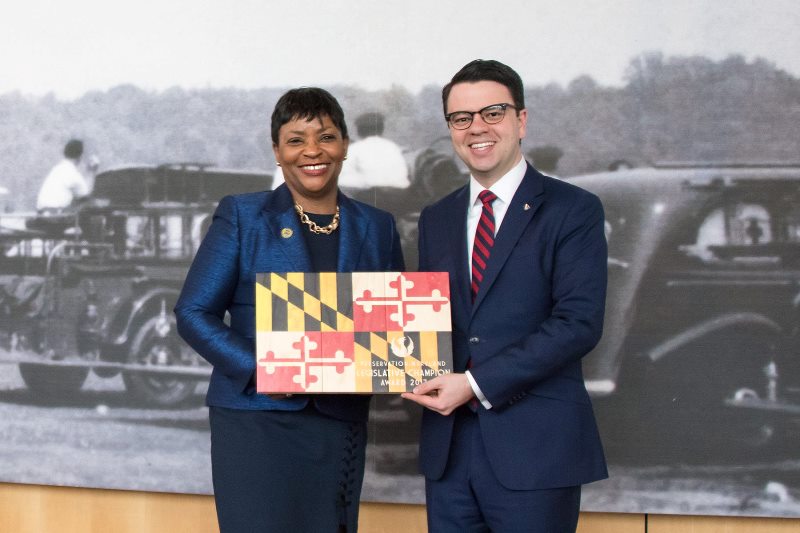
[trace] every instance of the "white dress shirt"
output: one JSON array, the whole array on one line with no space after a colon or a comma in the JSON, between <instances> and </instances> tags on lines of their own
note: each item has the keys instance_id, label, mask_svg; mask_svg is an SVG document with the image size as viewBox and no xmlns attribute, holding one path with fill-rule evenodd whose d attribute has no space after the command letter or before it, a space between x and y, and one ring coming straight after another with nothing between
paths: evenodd
<instances>
[{"instance_id":1,"label":"white dress shirt","mask_svg":"<svg viewBox=\"0 0 800 533\"><path fill-rule=\"evenodd\" d=\"M503 220L513 197L522 181L527 170L527 164L523 157L518 163L488 189L498 197L492 204L495 224L495 236L499 231ZM485 188L472 176L470 176L469 194L470 202L467 217L467 255L469 263L468 268L471 277L472 268L471 260L474 243L475 235L483 207L482 203L478 197ZM486 409L491 409L492 405L486 398L468 369L466 375L477 398Z\"/></svg>"}]
</instances>

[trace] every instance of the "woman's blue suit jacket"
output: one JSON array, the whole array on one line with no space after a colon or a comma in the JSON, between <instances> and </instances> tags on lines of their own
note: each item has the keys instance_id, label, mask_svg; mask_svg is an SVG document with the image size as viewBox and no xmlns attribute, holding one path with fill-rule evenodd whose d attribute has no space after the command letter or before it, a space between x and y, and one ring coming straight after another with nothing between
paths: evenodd
<instances>
[{"instance_id":1,"label":"woman's blue suit jacket","mask_svg":"<svg viewBox=\"0 0 800 533\"><path fill-rule=\"evenodd\" d=\"M308 403L310 397L300 396L274 401L266 395L256 393L253 380L256 366L254 345L255 325L255 275L260 272L311 272L312 265L290 191L285 184L272 191L223 197L217 208L211 225L190 268L175 309L178 331L188 344L213 365L206 401L209 406L254 410L300 410ZM340 193L338 199L340 211L338 272L369 271L403 271L404 265L398 233L391 214L348 198ZM357 421L366 419L369 397L352 395L323 395L312 397L319 411L342 420ZM230 327L223 322L226 311L230 313Z\"/></svg>"}]
</instances>

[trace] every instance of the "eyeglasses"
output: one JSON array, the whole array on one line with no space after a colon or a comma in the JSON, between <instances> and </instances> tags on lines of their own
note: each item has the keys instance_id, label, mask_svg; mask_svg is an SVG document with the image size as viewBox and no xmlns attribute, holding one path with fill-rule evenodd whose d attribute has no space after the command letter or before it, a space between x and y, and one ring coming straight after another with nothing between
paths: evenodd
<instances>
[{"instance_id":1,"label":"eyeglasses","mask_svg":"<svg viewBox=\"0 0 800 533\"><path fill-rule=\"evenodd\" d=\"M516 110L519 108L507 103L500 103L487 106L475 112L465 111L458 111L444 115L449 125L456 129L461 130L469 128L471 126L475 114L480 114L483 121L487 124L496 124L502 121L505 115L507 107Z\"/></svg>"}]
</instances>

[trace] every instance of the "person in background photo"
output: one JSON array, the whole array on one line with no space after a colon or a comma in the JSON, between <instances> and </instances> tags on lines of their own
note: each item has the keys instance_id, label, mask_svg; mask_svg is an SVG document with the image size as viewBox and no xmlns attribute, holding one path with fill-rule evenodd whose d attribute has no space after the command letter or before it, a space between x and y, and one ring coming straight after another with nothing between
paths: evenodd
<instances>
[{"instance_id":1,"label":"person in background photo","mask_svg":"<svg viewBox=\"0 0 800 533\"><path fill-rule=\"evenodd\" d=\"M384 116L377 112L370 112L359 115L356 120L356 124L359 140L351 145L348 154L348 160L344 163L338 186L347 189L364 189L374 187L384 187L407 188L410 184L408 167L401 150L397 144L383 136L384 128Z\"/></svg>"},{"instance_id":2,"label":"person in background photo","mask_svg":"<svg viewBox=\"0 0 800 533\"><path fill-rule=\"evenodd\" d=\"M270 532L319 533L356 532L364 468L369 395L268 395L255 392L255 274L263 272L315 272L404 271L404 263L393 215L349 198L340 192L336 183L350 144L342 107L330 93L318 88L299 88L288 91L278 100L271 118L272 147L285 181L272 191L224 197L219 203L210 227L189 270L175 309L179 334L213 366L207 397L211 435L212 478L219 526L222 533Z\"/></svg>"},{"instance_id":3,"label":"person in background photo","mask_svg":"<svg viewBox=\"0 0 800 533\"><path fill-rule=\"evenodd\" d=\"M444 113L454 149L470 170L469 183L423 210L419 223L419 271L449 271L452 303L454 373L438 376L402 396L424 406L419 459L425 479L429 532L573 533L577 526L582 484L607 477L606 463L589 396L583 381L581 360L601 338L605 303L607 256L602 205L596 196L571 184L543 175L523 159L520 146L528 124L522 81L514 69L494 60L476 60L463 67L442 90Z\"/></svg>"},{"instance_id":4,"label":"person in background photo","mask_svg":"<svg viewBox=\"0 0 800 533\"><path fill-rule=\"evenodd\" d=\"M63 150L64 159L53 167L44 180L37 197L36 207L38 211L59 211L72 206L74 202L89 195L91 188L89 181L82 173L79 167L84 151L83 141L76 139L71 139L66 144ZM89 162L89 171L94 174L98 165L97 159L93 156Z\"/></svg>"}]
</instances>

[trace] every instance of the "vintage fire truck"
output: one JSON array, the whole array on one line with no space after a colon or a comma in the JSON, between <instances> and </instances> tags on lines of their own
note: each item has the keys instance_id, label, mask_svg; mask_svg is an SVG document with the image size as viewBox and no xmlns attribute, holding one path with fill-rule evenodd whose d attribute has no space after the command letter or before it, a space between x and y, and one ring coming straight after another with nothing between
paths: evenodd
<instances>
[{"instance_id":1,"label":"vintage fire truck","mask_svg":"<svg viewBox=\"0 0 800 533\"><path fill-rule=\"evenodd\" d=\"M268 189L271 185L270 175L218 169L210 165L193 163L156 166L129 166L107 170L97 175L91 196L70 213L8 214L0 215L0 362L15 362L26 385L40 398L63 398L80 390L90 372L105 379L121 374L129 394L149 404L163 406L180 404L194 393L198 385L207 381L211 367L181 341L176 333L172 309L189 265L208 225L217 202L226 194Z\"/></svg>"}]
</instances>

